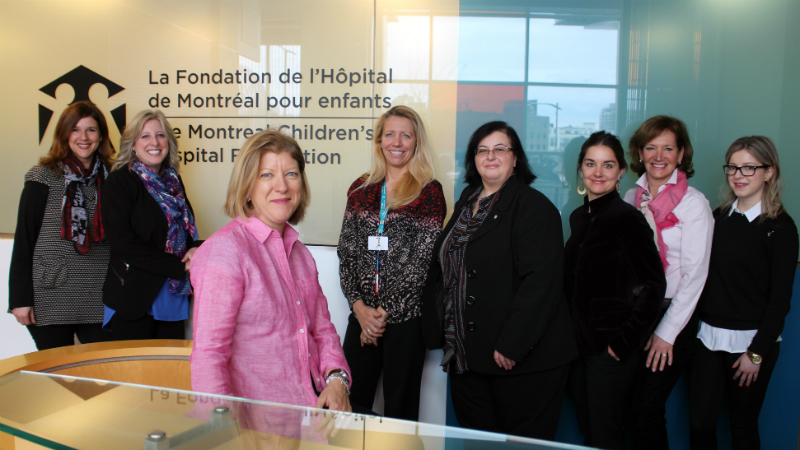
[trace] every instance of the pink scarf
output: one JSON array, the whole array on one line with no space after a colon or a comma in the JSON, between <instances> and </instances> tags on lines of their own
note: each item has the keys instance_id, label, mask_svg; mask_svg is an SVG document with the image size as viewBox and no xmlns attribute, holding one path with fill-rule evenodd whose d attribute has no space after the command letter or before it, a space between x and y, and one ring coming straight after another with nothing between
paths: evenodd
<instances>
[{"instance_id":1,"label":"pink scarf","mask_svg":"<svg viewBox=\"0 0 800 450\"><path fill-rule=\"evenodd\" d=\"M645 200L652 194L648 194L640 185L637 189L634 206L642 211L647 217L648 210L652 215L656 226L654 230L657 236L658 249L665 273L669 265L667 261L667 252L668 248L664 242L662 236L662 231L672 227L680 221L672 212L681 201L685 195L688 189L688 185L687 178L684 172L676 169L678 173L676 184L667 184L661 192L653 199L649 201Z\"/></svg>"}]
</instances>

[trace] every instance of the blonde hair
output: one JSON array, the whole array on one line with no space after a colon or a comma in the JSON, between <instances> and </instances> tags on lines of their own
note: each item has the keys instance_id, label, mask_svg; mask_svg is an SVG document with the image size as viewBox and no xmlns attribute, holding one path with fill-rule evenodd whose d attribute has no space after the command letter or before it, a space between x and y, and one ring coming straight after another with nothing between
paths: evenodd
<instances>
[{"instance_id":1,"label":"blonde hair","mask_svg":"<svg viewBox=\"0 0 800 450\"><path fill-rule=\"evenodd\" d=\"M772 140L764 136L751 136L740 138L733 142L727 151L725 157L726 164L729 164L733 154L742 150L746 150L763 165L771 166L774 170L773 174L762 193L761 222L767 217L774 219L784 211L781 199L783 188L781 177L777 150ZM722 190L720 206L723 215L728 212L737 197L731 188L726 176L726 182Z\"/></svg>"},{"instance_id":2,"label":"blonde hair","mask_svg":"<svg viewBox=\"0 0 800 450\"><path fill-rule=\"evenodd\" d=\"M292 225L299 223L303 218L310 201L310 189L304 172L305 162L301 148L293 138L275 130L264 130L250 137L244 144L236 158L235 164L230 178L224 209L225 213L232 218L239 216L249 217L254 213L254 209L248 198L257 180L261 158L268 152L279 154L285 152L289 153L298 164L302 184L300 201L297 208L288 221Z\"/></svg>"},{"instance_id":3,"label":"blonde hair","mask_svg":"<svg viewBox=\"0 0 800 450\"><path fill-rule=\"evenodd\" d=\"M168 154L162 163L160 170L162 170L166 165L173 168L177 172L179 172L180 163L178 155L178 149L177 140L170 125L165 116L160 110L155 109L153 110L144 110L138 113L133 119L125 128L120 140L120 151L118 157L113 166L112 170L116 170L122 167L126 167L131 163L136 161L137 157L133 151L136 140L141 136L144 127L147 122L151 120L158 120L160 123L167 137L168 143Z\"/></svg>"},{"instance_id":4,"label":"blonde hair","mask_svg":"<svg viewBox=\"0 0 800 450\"><path fill-rule=\"evenodd\" d=\"M425 186L435 178L435 167L429 143L422 120L414 110L406 106L399 105L392 108L382 115L375 126L373 156L370 171L361 177L366 180L362 187L384 181L386 177L386 164L381 145L381 139L386 121L391 117L400 117L408 119L413 125L417 144L414 154L408 164L409 170L399 181L396 187L394 196L388 203L388 209L396 209L409 204L417 199Z\"/></svg>"}]
</instances>

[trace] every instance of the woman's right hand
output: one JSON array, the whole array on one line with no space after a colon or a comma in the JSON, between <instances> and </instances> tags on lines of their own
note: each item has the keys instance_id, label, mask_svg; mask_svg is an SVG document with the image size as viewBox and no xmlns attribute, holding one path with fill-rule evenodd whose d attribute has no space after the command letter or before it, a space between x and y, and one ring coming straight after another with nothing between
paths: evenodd
<instances>
[{"instance_id":1,"label":"woman's right hand","mask_svg":"<svg viewBox=\"0 0 800 450\"><path fill-rule=\"evenodd\" d=\"M385 329L385 322L388 314L381 306L377 309L368 306L361 300L357 300L353 306L353 310L358 320L363 332L370 340L375 341L382 336Z\"/></svg>"},{"instance_id":2,"label":"woman's right hand","mask_svg":"<svg viewBox=\"0 0 800 450\"><path fill-rule=\"evenodd\" d=\"M30 325L36 323L34 316L34 311L32 307L21 307L12 309L12 313L16 318L19 323L23 325Z\"/></svg>"}]
</instances>

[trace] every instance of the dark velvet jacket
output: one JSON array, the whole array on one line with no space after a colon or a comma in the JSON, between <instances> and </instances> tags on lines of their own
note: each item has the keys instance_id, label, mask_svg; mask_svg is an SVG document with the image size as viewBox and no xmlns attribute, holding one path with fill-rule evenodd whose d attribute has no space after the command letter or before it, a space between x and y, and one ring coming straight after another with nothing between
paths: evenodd
<instances>
[{"instance_id":1,"label":"dark velvet jacket","mask_svg":"<svg viewBox=\"0 0 800 450\"><path fill-rule=\"evenodd\" d=\"M661 307L666 289L665 275L652 232L642 213L623 201L615 190L590 202L587 197L583 206L576 209L570 216L571 235L566 244L565 291L570 307L581 354L586 356L606 352L608 345L620 359L625 359L643 346L654 327Z\"/></svg>"},{"instance_id":2,"label":"dark velvet jacket","mask_svg":"<svg viewBox=\"0 0 800 450\"><path fill-rule=\"evenodd\" d=\"M183 277L185 265L178 256L165 252L168 229L167 218L157 202L149 193L138 175L127 168L120 168L109 175L105 183L102 211L106 235L111 247L111 255L103 291L103 303L127 320L135 320L144 316L151 307L157 295L167 278L179 279ZM188 237L187 248L198 247L203 241L195 241ZM181 180L181 188L186 192Z\"/></svg>"},{"instance_id":3,"label":"dark velvet jacket","mask_svg":"<svg viewBox=\"0 0 800 450\"><path fill-rule=\"evenodd\" d=\"M562 293L563 260L561 221L557 209L544 195L511 176L497 201L467 245L465 267L469 278L466 285L468 301L464 317L466 331L465 346L467 363L472 372L496 375L512 375L551 369L568 363L578 355L567 306ZM443 318L443 279L438 254L442 244L457 220L460 212L478 186L465 188L447 225L436 241L423 295L422 317L424 338L428 348L441 348L444 341ZM512 370L507 371L497 366L493 357L495 350L517 363Z\"/></svg>"}]
</instances>

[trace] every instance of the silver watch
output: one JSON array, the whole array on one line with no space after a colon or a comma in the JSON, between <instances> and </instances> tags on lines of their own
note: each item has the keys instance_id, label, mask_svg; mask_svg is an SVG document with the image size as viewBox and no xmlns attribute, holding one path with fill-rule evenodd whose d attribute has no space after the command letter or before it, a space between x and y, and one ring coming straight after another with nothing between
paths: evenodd
<instances>
[{"instance_id":1,"label":"silver watch","mask_svg":"<svg viewBox=\"0 0 800 450\"><path fill-rule=\"evenodd\" d=\"M349 377L347 373L340 369L338 369L333 371L327 376L326 380L326 384L330 384L333 379L338 379L345 387L348 395L350 395L349 382Z\"/></svg>"}]
</instances>

